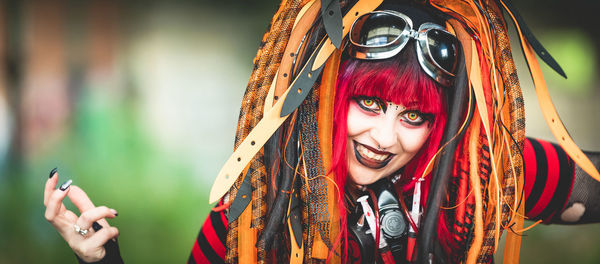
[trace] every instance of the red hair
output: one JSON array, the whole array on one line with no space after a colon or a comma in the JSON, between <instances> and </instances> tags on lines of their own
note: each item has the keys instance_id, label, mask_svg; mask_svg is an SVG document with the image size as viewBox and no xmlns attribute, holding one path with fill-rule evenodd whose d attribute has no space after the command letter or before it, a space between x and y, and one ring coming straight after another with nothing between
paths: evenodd
<instances>
[{"instance_id":1,"label":"red hair","mask_svg":"<svg viewBox=\"0 0 600 264\"><path fill-rule=\"evenodd\" d=\"M443 88L424 72L418 63L413 45L410 42L402 53L389 60L369 61L348 59L341 67L337 83L334 106L333 133L332 170L335 176L335 180L340 190L345 190L348 170L346 158L347 118L349 103L352 98L358 96L371 96L378 97L383 100L411 107L424 113L432 114L435 118L428 123L431 129L429 137L421 149L409 163L402 170L403 176L397 184L402 191L407 191L413 188L415 181L411 179L421 177L427 164L438 150L446 122L446 101L444 97ZM341 232L338 240L342 242L342 252L346 252L347 242L347 206L344 197L345 191L341 191L338 198L340 206ZM423 197L421 201L425 205L429 183L429 177L427 177L423 185ZM445 237L449 237L445 221L442 220L438 229Z\"/></svg>"}]
</instances>

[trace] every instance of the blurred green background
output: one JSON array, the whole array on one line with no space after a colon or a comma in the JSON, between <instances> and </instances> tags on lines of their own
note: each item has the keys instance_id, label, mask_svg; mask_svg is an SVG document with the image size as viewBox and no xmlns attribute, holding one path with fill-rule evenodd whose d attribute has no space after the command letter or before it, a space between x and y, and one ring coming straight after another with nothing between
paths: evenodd
<instances>
[{"instance_id":1,"label":"blurred green background","mask_svg":"<svg viewBox=\"0 0 600 264\"><path fill-rule=\"evenodd\" d=\"M207 204L208 192L214 177L231 152L240 102L252 67L252 61L262 36L278 6L278 0L203 1L29 0L0 0L0 263L75 263L75 258L67 245L43 217L44 207L42 203L43 186L52 167L59 167L59 182L71 179L86 191L97 205L105 205L119 210L119 218L110 221L121 231L120 244L126 263L181 263L186 261L198 231L212 205ZM562 1L520 0L518 5L533 31L564 68L570 79L563 80L543 66L555 104L572 136L584 149L600 151L598 132L600 128L600 91L597 74L598 70L600 36L593 12L600 7L596 1L572 1L568 7ZM600 225L574 227L540 226L528 232L523 244L522 263L600 263ZM526 69L521 67L520 75L527 107L527 135L554 141L543 121ZM518 46L512 46L517 63L523 63Z\"/></svg>"}]
</instances>

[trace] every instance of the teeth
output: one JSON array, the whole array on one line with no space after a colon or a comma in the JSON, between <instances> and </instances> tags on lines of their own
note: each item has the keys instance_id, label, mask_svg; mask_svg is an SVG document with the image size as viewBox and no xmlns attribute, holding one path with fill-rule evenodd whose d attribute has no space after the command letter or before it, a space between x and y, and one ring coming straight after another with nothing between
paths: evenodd
<instances>
[{"instance_id":1,"label":"teeth","mask_svg":"<svg viewBox=\"0 0 600 264\"><path fill-rule=\"evenodd\" d=\"M365 147L359 144L357 144L357 150L363 155L361 156L367 157L370 159L372 159L380 162L385 160L389 155L385 155L377 154L369 150Z\"/></svg>"}]
</instances>

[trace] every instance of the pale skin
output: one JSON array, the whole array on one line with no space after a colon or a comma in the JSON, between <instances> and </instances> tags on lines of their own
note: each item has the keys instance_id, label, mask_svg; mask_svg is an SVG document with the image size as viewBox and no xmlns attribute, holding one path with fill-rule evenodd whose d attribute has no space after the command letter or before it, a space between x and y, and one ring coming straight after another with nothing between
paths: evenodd
<instances>
[{"instance_id":1,"label":"pale skin","mask_svg":"<svg viewBox=\"0 0 600 264\"><path fill-rule=\"evenodd\" d=\"M390 176L408 163L418 152L426 141L431 130L427 115L401 105L393 104L374 97L363 97L350 100L347 121L347 137L346 158L348 165L348 173L351 181L362 186L371 184L384 177Z\"/></svg>"},{"instance_id":2,"label":"pale skin","mask_svg":"<svg viewBox=\"0 0 600 264\"><path fill-rule=\"evenodd\" d=\"M108 240L118 237L119 233L118 229L109 225L105 218L115 218L118 212L105 206L96 207L82 189L76 186L72 185L63 191L56 188L59 177L57 172L52 177L48 179L45 185L44 196L44 205L46 206L45 217L53 226L78 256L86 262L95 262L101 260L105 254L105 250L103 246ZM68 196L81 213L79 216L64 207L63 200ZM75 231L74 228L75 223L84 230L89 230L89 232L85 237ZM98 222L103 228L96 232L91 228L94 222Z\"/></svg>"},{"instance_id":3,"label":"pale skin","mask_svg":"<svg viewBox=\"0 0 600 264\"><path fill-rule=\"evenodd\" d=\"M359 185L369 185L384 177L388 177L404 166L415 156L426 141L431 130L426 115L415 110L372 97L352 99L348 110L346 159L348 163L348 171L350 180ZM116 211L105 206L96 207L82 189L73 185L65 190L57 189L58 173L47 180L44 193L45 217L51 223L78 256L86 262L95 262L101 260L106 253L103 246L110 239L116 238L119 233L118 229L109 225L105 218L113 219L117 215ZM67 196L80 211L80 216L69 210L64 206L63 201ZM85 237L75 231L74 225L78 225L82 229L90 231ZM96 233L91 227L95 221L104 227Z\"/></svg>"}]
</instances>

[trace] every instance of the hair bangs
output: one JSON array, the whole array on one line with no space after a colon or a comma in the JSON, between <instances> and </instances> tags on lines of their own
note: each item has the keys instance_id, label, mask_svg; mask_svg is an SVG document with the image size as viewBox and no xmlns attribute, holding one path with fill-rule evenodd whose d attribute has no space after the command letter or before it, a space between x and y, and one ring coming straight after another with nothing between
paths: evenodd
<instances>
[{"instance_id":1,"label":"hair bangs","mask_svg":"<svg viewBox=\"0 0 600 264\"><path fill-rule=\"evenodd\" d=\"M344 83L348 90L346 91L349 98L360 96L375 97L425 113L428 113L437 116L443 111L444 100L440 86L420 68L420 66L413 51L407 49L404 54L394 59L383 61L366 61L350 60L344 66L346 75L342 77Z\"/></svg>"}]
</instances>

